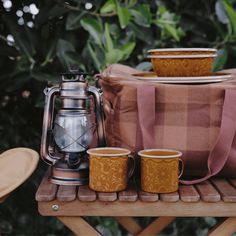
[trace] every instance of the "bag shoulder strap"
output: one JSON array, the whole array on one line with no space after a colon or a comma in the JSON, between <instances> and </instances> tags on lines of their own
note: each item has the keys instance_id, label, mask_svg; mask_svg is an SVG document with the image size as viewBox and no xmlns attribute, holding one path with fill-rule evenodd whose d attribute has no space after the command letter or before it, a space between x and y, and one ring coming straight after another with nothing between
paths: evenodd
<instances>
[{"instance_id":1,"label":"bag shoulder strap","mask_svg":"<svg viewBox=\"0 0 236 236\"><path fill-rule=\"evenodd\" d=\"M228 159L231 148L234 141L236 130L236 90L230 89L225 89L225 95L222 114L221 125L219 134L215 144L208 157L208 173L203 177L199 179L189 180L181 180L180 182L183 184L194 184L202 182L218 174L223 168L225 164Z\"/></svg>"},{"instance_id":2,"label":"bag shoulder strap","mask_svg":"<svg viewBox=\"0 0 236 236\"><path fill-rule=\"evenodd\" d=\"M139 86L137 89L137 98L138 118L138 122L137 126L138 126L137 132L139 137L137 137L136 144L136 148L140 149L145 148L145 149L154 147L154 136L155 114L155 87L153 86ZM138 141L140 142L141 139L141 145L137 145Z\"/></svg>"},{"instance_id":3,"label":"bag shoulder strap","mask_svg":"<svg viewBox=\"0 0 236 236\"><path fill-rule=\"evenodd\" d=\"M236 132L236 90L232 89L225 89L225 95L222 114L221 125L219 134L215 144L212 149L208 157L208 173L203 177L198 179L190 180L180 180L180 183L188 185L189 184L194 184L202 182L214 176L220 172L223 168L229 156L230 151L233 143ZM143 101L150 101L150 99L155 100L155 90L147 87L143 87L138 89L137 96L138 109L139 123L141 129L143 144L144 148L154 147L154 139L153 132L154 131L150 132L151 128L153 130L155 123L155 112L153 115L153 109L155 109L155 103L154 106L152 101L151 104L144 103ZM149 136L152 135L152 138ZM152 106L152 108L149 107ZM236 143L236 137L235 140Z\"/></svg>"}]
</instances>

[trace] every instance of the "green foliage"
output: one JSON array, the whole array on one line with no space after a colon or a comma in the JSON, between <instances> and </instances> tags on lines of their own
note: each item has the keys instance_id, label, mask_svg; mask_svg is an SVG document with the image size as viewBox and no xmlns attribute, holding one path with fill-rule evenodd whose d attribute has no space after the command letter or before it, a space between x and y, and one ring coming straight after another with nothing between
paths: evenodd
<instances>
[{"instance_id":1,"label":"green foliage","mask_svg":"<svg viewBox=\"0 0 236 236\"><path fill-rule=\"evenodd\" d=\"M1 70L0 79L0 105L1 109L0 124L1 151L18 146L25 146L33 148L39 151L44 97L43 90L45 86L56 83L60 80L59 73L75 68L92 73L100 72L111 63L124 63L143 70L151 70L151 65L147 57L147 50L152 48L175 47L214 47L219 49L219 56L215 63L215 70L236 66L236 0L203 0L195 1L183 0L179 1L171 0L164 1L160 0L151 1L143 0L91 0L92 8L86 6L87 1L71 0L67 1L59 0L39 0L34 2L39 9L39 13L33 16L30 12L24 12L23 16L16 16L16 11L33 2L28 0L12 1L12 9L5 10L1 2L0 15L0 66ZM42 171L42 166L33 178L19 189L0 209L0 231L7 235L16 234L34 234L39 233L43 235L64 234L68 233L57 220L38 217L34 196ZM119 226L106 219L103 223L114 236ZM182 227L178 233L175 225L166 231L165 236L169 232L182 235L190 229ZM209 219L201 224L203 229L209 227ZM97 218L93 223L101 226L101 219ZM33 22L33 28L29 27L29 22ZM12 34L14 41L10 40ZM23 25L18 24L23 21Z\"/></svg>"}]
</instances>

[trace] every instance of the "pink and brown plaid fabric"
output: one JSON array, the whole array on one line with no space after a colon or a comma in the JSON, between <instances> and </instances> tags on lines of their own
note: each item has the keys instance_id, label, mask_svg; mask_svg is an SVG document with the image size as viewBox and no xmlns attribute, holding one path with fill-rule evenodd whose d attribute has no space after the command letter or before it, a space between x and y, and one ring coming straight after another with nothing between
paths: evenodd
<instances>
[{"instance_id":1,"label":"pink and brown plaid fabric","mask_svg":"<svg viewBox=\"0 0 236 236\"><path fill-rule=\"evenodd\" d=\"M217 139L221 123L222 108L224 100L224 93L225 89L236 89L236 79L220 83L186 85L170 84L164 84L140 81L135 79L132 74L139 72L127 66L115 64L108 67L100 76L100 83L103 89L104 95L103 95L105 115L106 115L105 125L107 144L113 146L129 148L134 152L146 147L142 143L140 139L140 127L138 117L138 90L143 87L149 86L155 88L155 124L153 128L153 134L154 146L148 148L164 148L180 150L183 154L183 159L185 163L185 175L197 176L201 176L205 174L207 170L207 160L209 153ZM236 176L235 170L236 166L236 152L234 157L230 157L221 173L223 176ZM145 101L147 106L152 106L151 93L150 98L146 96ZM229 70L225 72L235 74L236 78L236 70Z\"/></svg>"}]
</instances>

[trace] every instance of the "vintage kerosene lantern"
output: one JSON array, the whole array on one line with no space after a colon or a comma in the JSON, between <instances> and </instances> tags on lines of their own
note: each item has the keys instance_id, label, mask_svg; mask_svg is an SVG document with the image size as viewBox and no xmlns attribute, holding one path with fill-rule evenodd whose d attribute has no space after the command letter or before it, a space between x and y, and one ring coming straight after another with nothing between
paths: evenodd
<instances>
[{"instance_id":1,"label":"vintage kerosene lantern","mask_svg":"<svg viewBox=\"0 0 236 236\"><path fill-rule=\"evenodd\" d=\"M81 185L88 184L89 169L86 151L91 144L94 134L97 133L97 146L104 146L105 144L103 117L101 94L99 90L95 87L88 85L85 79L86 74L75 71L70 71L72 72L62 74L62 83L56 86L46 88L44 91L46 98L45 103L41 145L41 157L46 163L52 166L51 170L50 181L53 183L63 185ZM55 113L54 105L56 96L60 102L60 109ZM91 107L94 107L95 113L91 112Z\"/></svg>"}]
</instances>

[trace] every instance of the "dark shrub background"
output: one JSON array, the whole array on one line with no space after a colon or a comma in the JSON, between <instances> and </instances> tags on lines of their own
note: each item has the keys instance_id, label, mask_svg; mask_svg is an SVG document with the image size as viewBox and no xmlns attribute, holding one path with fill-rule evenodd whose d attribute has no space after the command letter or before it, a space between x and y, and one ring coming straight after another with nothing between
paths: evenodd
<instances>
[{"instance_id":1,"label":"dark shrub background","mask_svg":"<svg viewBox=\"0 0 236 236\"><path fill-rule=\"evenodd\" d=\"M88 1L70 0L66 1L56 0L13 0L2 0L0 4L0 121L0 150L4 151L10 148L22 146L29 147L39 151L40 143L44 96L42 92L45 86L59 82L59 74L72 68L78 68L83 71L94 73L101 71L108 65L114 63L123 63L144 70L149 70L151 66L149 61L146 57L147 50L152 48L175 47L214 47L218 49L218 57L214 66L214 70L236 66L236 23L235 0L201 0L197 1L185 0L148 1L134 0L107 0ZM46 166L41 163L32 177L12 194L5 203L0 205L0 230L3 235L63 235L70 233L60 222L53 218L39 216L34 196ZM166 229L164 235L202 235L217 221L213 218L180 219ZM124 235L124 231L111 219L96 217L89 221L107 235ZM140 224L147 224L151 219L140 219Z\"/></svg>"}]
</instances>

